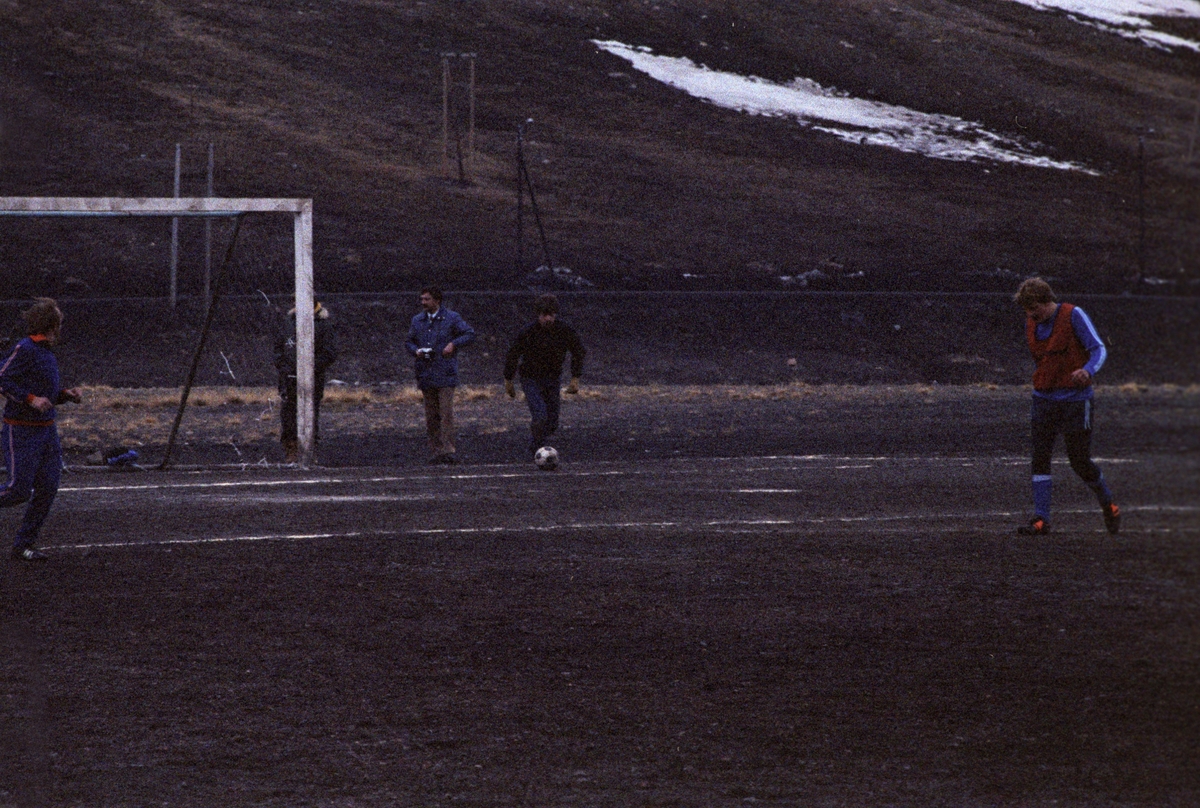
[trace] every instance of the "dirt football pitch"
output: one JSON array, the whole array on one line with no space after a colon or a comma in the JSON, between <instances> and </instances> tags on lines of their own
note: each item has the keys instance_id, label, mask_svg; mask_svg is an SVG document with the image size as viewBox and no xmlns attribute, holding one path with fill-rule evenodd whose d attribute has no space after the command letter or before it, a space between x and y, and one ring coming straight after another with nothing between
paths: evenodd
<instances>
[{"instance_id":1,"label":"dirt football pitch","mask_svg":"<svg viewBox=\"0 0 1200 808\"><path fill-rule=\"evenodd\" d=\"M756 396L744 391L601 393L565 404L559 471L541 472L520 457L525 416L520 403L482 396L462 401L459 466L426 466L417 403L392 403L372 433L333 403L322 416L321 466L280 468L275 438L222 440L243 401L188 414L192 439L174 471L86 471L79 434L109 435L82 410L64 428L70 465L42 539L47 563L0 562L0 806L1192 806L1200 801L1200 392L1136 388L1102 391L1096 453L1125 511L1121 535L1106 534L1096 503L1063 462L1055 464L1055 534L1018 538L1012 528L1028 517L1027 390L821 390ZM7 534L16 528L20 508L0 514Z\"/></svg>"}]
</instances>

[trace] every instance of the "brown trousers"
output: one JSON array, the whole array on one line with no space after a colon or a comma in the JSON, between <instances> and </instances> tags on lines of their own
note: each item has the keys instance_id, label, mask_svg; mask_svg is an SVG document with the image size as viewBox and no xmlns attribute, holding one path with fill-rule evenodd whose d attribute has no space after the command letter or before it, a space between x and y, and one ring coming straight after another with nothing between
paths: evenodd
<instances>
[{"instance_id":1,"label":"brown trousers","mask_svg":"<svg viewBox=\"0 0 1200 808\"><path fill-rule=\"evenodd\" d=\"M422 389L426 420L426 428L432 455L453 455L455 451L455 429L453 413L455 387L442 387Z\"/></svg>"}]
</instances>

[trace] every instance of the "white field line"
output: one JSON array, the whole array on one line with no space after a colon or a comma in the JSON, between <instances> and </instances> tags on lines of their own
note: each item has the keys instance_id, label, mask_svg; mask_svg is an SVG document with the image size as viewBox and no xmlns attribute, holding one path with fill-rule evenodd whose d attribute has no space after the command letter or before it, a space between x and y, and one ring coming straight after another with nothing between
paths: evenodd
<instances>
[{"instance_id":1,"label":"white field line","mask_svg":"<svg viewBox=\"0 0 1200 808\"><path fill-rule=\"evenodd\" d=\"M334 485L409 482L417 480L474 479L498 479L533 476L533 473L525 474L463 475L446 476L436 475L420 475L354 478L329 477L274 480L244 480L217 482L209 482L82 486L62 486L58 492L74 492L78 493L118 491L208 489L217 488L242 488L314 485Z\"/></svg>"},{"instance_id":2,"label":"white field line","mask_svg":"<svg viewBox=\"0 0 1200 808\"><path fill-rule=\"evenodd\" d=\"M106 542L85 544L47 545L44 549L82 550L145 546L188 545L382 537L522 534L527 533L565 533L592 530L645 530L654 529L709 530L716 533L764 532L763 528L769 528L874 523L896 523L919 520L930 521L929 513L891 516L832 516L791 519L714 520L696 521L614 522L573 523L539 526L490 526L312 533L255 534L242 536L200 537L128 542ZM937 515L937 527L925 525L920 528L921 533L944 533L962 529L946 523L1001 518L1010 519L1024 516L1025 512L992 511ZM1143 505L1123 508L1123 512L1200 513L1200 506ZM1060 509L1059 514L1092 514L1096 509Z\"/></svg>"},{"instance_id":3,"label":"white field line","mask_svg":"<svg viewBox=\"0 0 1200 808\"><path fill-rule=\"evenodd\" d=\"M365 484L438 480L472 480L569 477L621 477L676 475L707 473L698 461L694 467L679 469L621 469L586 471L558 471L550 475L541 471L463 473L450 475L422 474L364 477L320 477L271 480L243 480L196 482L61 486L59 492L86 493L90 492L174 490L216 488L240 488L321 485ZM847 464L832 466L835 470L873 468L870 461L903 464L919 462L973 465L984 463L1003 465L1028 464L1028 458L1001 457L993 458L948 457L942 458L918 457L843 457L819 455L803 456L768 456L748 458L725 458L709 459L724 464L739 460L755 461L774 460L799 461L825 461ZM737 469L741 471L800 471L798 467L780 466L764 466ZM1138 464L1142 460L1094 458L1099 464ZM1054 460L1055 465L1067 465L1067 460Z\"/></svg>"},{"instance_id":4,"label":"white field line","mask_svg":"<svg viewBox=\"0 0 1200 808\"><path fill-rule=\"evenodd\" d=\"M249 536L183 538L149 541L134 541L60 545L46 545L44 549L62 549L81 550L130 547L208 544L272 541L296 541L320 539L355 538L373 535L389 535L389 533L342 532L338 533L285 534Z\"/></svg>"},{"instance_id":5,"label":"white field line","mask_svg":"<svg viewBox=\"0 0 1200 808\"><path fill-rule=\"evenodd\" d=\"M267 505L302 504L328 504L386 502L412 502L437 500L439 496L433 493L419 494L389 495L385 494L341 495L305 495L301 496L282 494L276 496L264 495L242 496L238 495L222 496L207 496L201 500L206 504L226 504L230 503L247 505L262 504Z\"/></svg>"}]
</instances>

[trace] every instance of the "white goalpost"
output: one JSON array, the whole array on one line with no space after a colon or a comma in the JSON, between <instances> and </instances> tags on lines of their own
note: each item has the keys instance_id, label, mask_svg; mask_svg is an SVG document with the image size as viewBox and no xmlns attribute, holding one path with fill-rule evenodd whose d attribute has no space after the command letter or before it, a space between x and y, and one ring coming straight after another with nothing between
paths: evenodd
<instances>
[{"instance_id":1,"label":"white goalpost","mask_svg":"<svg viewBox=\"0 0 1200 808\"><path fill-rule=\"evenodd\" d=\"M0 197L0 216L50 217L239 217L244 214L292 214L294 224L294 249L297 361L297 429L303 466L308 466L312 459L314 424L314 352L315 330L313 314L313 207L311 199L227 198L212 197L190 198L160 198Z\"/></svg>"}]
</instances>

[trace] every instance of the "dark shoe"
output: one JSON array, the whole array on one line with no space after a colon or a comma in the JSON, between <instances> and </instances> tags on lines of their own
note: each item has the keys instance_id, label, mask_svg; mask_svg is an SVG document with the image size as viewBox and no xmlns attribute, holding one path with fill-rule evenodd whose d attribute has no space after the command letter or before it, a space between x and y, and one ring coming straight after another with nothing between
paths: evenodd
<instances>
[{"instance_id":1,"label":"dark shoe","mask_svg":"<svg viewBox=\"0 0 1200 808\"><path fill-rule=\"evenodd\" d=\"M1018 535L1028 535L1035 536L1048 534L1050 530L1049 522L1041 517L1035 517L1026 525L1022 525L1017 528Z\"/></svg>"},{"instance_id":2,"label":"dark shoe","mask_svg":"<svg viewBox=\"0 0 1200 808\"><path fill-rule=\"evenodd\" d=\"M1119 534L1121 517L1119 506L1114 502L1109 504L1102 509L1105 526L1109 534L1115 535Z\"/></svg>"},{"instance_id":3,"label":"dark shoe","mask_svg":"<svg viewBox=\"0 0 1200 808\"><path fill-rule=\"evenodd\" d=\"M440 462L447 465L454 465L458 463L457 457L453 454L445 454L440 457Z\"/></svg>"},{"instance_id":4,"label":"dark shoe","mask_svg":"<svg viewBox=\"0 0 1200 808\"><path fill-rule=\"evenodd\" d=\"M48 561L48 556L41 552L32 548L28 547L21 549L14 549L12 552L12 558L16 560L31 562Z\"/></svg>"}]
</instances>

